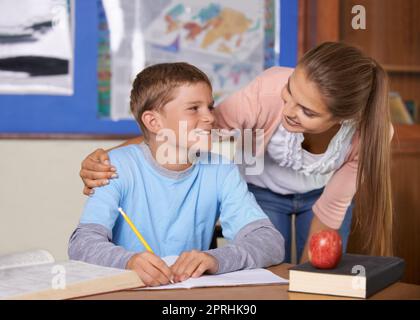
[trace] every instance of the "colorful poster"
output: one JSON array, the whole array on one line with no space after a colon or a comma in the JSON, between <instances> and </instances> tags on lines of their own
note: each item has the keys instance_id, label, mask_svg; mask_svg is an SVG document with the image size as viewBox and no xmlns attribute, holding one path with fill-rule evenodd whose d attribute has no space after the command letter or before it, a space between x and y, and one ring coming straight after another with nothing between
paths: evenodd
<instances>
[{"instance_id":1,"label":"colorful poster","mask_svg":"<svg viewBox=\"0 0 420 320\"><path fill-rule=\"evenodd\" d=\"M106 25L109 29L109 72L111 76L109 88L111 106L109 116L114 119L132 118L129 111L129 95L132 82L136 74L146 66L157 63L176 61L184 61L195 65L206 72L212 82L216 104L233 92L247 84L267 67L275 65L278 46L276 41L279 37L276 27L279 0L141 0L101 0L107 23L101 22L102 34L105 38L101 39L101 48L106 49L106 31L102 28ZM101 74L105 80L106 59L102 59ZM103 89L100 94L105 102L106 93ZM106 106L102 105L100 110L107 110ZM104 53L101 58L107 58ZM106 80L100 83L106 84ZM104 116L104 112L99 113Z\"/></svg>"},{"instance_id":2,"label":"colorful poster","mask_svg":"<svg viewBox=\"0 0 420 320\"><path fill-rule=\"evenodd\" d=\"M189 50L199 53L217 56L229 59L234 58L243 61L263 42L263 7L256 1L250 1L244 6L247 1L225 1L218 3L211 1L182 0L173 2L163 10L162 14L154 20L150 27L146 28L145 37L146 41L163 50L170 49L178 51Z\"/></svg>"}]
</instances>

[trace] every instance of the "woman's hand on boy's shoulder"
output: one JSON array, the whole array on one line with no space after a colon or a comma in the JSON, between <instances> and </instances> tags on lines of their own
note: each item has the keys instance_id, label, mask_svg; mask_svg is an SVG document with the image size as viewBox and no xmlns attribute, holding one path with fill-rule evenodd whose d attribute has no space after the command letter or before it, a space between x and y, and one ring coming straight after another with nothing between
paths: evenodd
<instances>
[{"instance_id":1,"label":"woman's hand on boy's shoulder","mask_svg":"<svg viewBox=\"0 0 420 320\"><path fill-rule=\"evenodd\" d=\"M116 168L111 165L109 161L109 157L107 152L103 149L96 149L93 153L89 154L83 161L81 165L80 176L85 186L84 185L83 193L86 195L90 195L94 193L94 189L92 188L103 186L109 183L109 179L117 177Z\"/></svg>"},{"instance_id":2,"label":"woman's hand on boy's shoulder","mask_svg":"<svg viewBox=\"0 0 420 320\"><path fill-rule=\"evenodd\" d=\"M173 275L171 270L162 259L153 253L146 251L147 252L137 253L131 257L127 264L127 269L135 271L142 280L146 286L156 286L169 284L173 280Z\"/></svg>"},{"instance_id":3,"label":"woman's hand on boy's shoulder","mask_svg":"<svg viewBox=\"0 0 420 320\"><path fill-rule=\"evenodd\" d=\"M195 250L190 251L182 253L171 267L173 274L175 283L176 282L184 281L191 277L195 278L199 277L206 272L209 273L216 273L218 270L218 262L216 258L209 254L201 251Z\"/></svg>"}]
</instances>

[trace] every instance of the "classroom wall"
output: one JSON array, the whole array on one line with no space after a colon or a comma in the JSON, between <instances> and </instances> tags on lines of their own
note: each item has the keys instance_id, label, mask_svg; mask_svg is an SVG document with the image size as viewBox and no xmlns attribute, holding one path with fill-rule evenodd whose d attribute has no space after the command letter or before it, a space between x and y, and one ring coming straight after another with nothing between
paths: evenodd
<instances>
[{"instance_id":1,"label":"classroom wall","mask_svg":"<svg viewBox=\"0 0 420 320\"><path fill-rule=\"evenodd\" d=\"M0 254L38 248L48 249L58 260L67 259L67 241L72 231L76 226L86 198L82 193L82 182L78 175L82 159L89 153L99 147L107 148L120 143L119 141L44 140L0 140ZM84 134L131 133L128 122L115 123L108 121L98 121L96 114L96 44L97 34L95 1L77 1L75 49L75 95L71 97L19 96L0 95L0 106L9 108L0 108L0 133L80 133ZM296 66L297 53L297 23L298 9L297 0L281 0L280 54L279 61L282 66Z\"/></svg>"},{"instance_id":2,"label":"classroom wall","mask_svg":"<svg viewBox=\"0 0 420 320\"><path fill-rule=\"evenodd\" d=\"M67 245L68 239L78 222L86 197L82 193L82 182L79 176L80 164L84 157L98 147L108 148L117 145L121 141L106 141L50 140L0 140L0 217L0 255L6 253L40 248L49 250L57 260L67 259Z\"/></svg>"},{"instance_id":3,"label":"classroom wall","mask_svg":"<svg viewBox=\"0 0 420 320\"><path fill-rule=\"evenodd\" d=\"M68 239L76 226L80 217L86 197L82 194L83 184L79 176L81 162L86 156L97 148L107 149L121 143L120 139L103 141L99 140L14 140L0 140L0 176L1 180L0 189L0 255L9 253L34 249L48 249L58 261L68 259L67 252ZM234 148L227 143L213 145L212 150L232 159ZM222 239L217 245L222 247L225 243Z\"/></svg>"}]
</instances>

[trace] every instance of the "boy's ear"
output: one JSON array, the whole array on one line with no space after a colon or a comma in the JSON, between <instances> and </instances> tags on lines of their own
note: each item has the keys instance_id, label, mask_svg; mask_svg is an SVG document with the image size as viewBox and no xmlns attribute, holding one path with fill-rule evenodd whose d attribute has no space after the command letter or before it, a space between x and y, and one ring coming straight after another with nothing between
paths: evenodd
<instances>
[{"instance_id":1,"label":"boy's ear","mask_svg":"<svg viewBox=\"0 0 420 320\"><path fill-rule=\"evenodd\" d=\"M141 120L148 131L154 134L157 134L162 127L162 120L160 114L154 111L148 110L150 111L145 111L142 115Z\"/></svg>"}]
</instances>

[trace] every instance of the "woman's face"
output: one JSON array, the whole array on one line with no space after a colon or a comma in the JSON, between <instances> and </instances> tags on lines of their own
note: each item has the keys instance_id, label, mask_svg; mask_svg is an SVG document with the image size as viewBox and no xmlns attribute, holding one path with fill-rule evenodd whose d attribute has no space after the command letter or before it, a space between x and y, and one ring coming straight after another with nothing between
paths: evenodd
<instances>
[{"instance_id":1,"label":"woman's face","mask_svg":"<svg viewBox=\"0 0 420 320\"><path fill-rule=\"evenodd\" d=\"M302 133L311 133L315 134L324 132L340 122L340 120L333 117L323 100L321 94L315 84L307 79L303 67L297 67L289 79L282 91L282 98L284 102L284 108L282 122L285 129L291 132Z\"/></svg>"}]
</instances>

